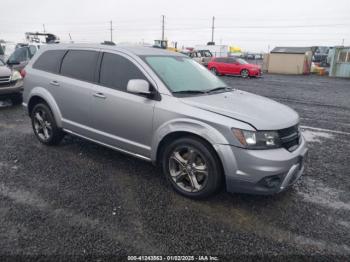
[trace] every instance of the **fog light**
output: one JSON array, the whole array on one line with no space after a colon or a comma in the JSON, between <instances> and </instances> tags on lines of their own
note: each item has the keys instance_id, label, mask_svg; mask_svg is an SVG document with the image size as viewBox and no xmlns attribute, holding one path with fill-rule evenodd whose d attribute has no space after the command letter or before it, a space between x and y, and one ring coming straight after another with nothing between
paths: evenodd
<instances>
[{"instance_id":1,"label":"fog light","mask_svg":"<svg viewBox=\"0 0 350 262\"><path fill-rule=\"evenodd\" d=\"M271 188L278 187L280 185L281 181L280 177L276 175L277 176L272 176L264 178L264 183L267 187Z\"/></svg>"}]
</instances>

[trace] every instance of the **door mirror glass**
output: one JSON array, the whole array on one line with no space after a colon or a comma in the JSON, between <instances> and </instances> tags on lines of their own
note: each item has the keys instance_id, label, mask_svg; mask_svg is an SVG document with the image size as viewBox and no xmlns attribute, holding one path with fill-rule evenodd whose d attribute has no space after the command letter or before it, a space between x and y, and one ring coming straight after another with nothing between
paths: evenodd
<instances>
[{"instance_id":1,"label":"door mirror glass","mask_svg":"<svg viewBox=\"0 0 350 262\"><path fill-rule=\"evenodd\" d=\"M128 81L127 87L127 91L131 93L149 95L153 94L152 93L150 90L150 86L148 82L146 80L140 79L132 79Z\"/></svg>"}]
</instances>

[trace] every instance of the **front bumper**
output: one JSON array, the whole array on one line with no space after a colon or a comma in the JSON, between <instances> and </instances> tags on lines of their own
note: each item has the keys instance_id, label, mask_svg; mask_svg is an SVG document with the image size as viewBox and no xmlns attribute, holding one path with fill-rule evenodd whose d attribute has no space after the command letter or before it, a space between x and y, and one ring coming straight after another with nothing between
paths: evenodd
<instances>
[{"instance_id":1,"label":"front bumper","mask_svg":"<svg viewBox=\"0 0 350 262\"><path fill-rule=\"evenodd\" d=\"M20 93L23 89L23 81L18 81L14 83L11 83L11 82L7 85L0 85L0 95L7 95L11 94Z\"/></svg>"},{"instance_id":2,"label":"front bumper","mask_svg":"<svg viewBox=\"0 0 350 262\"><path fill-rule=\"evenodd\" d=\"M304 138L302 138L299 146L295 151L291 152L283 148L264 150L249 150L228 145L220 145L216 147L223 164L227 191L241 193L264 194L271 194L278 193L286 189L300 178L304 170L304 165L308 152Z\"/></svg>"},{"instance_id":3,"label":"front bumper","mask_svg":"<svg viewBox=\"0 0 350 262\"><path fill-rule=\"evenodd\" d=\"M262 76L262 72L259 68L259 70L252 70L248 72L250 72L249 76L252 77L261 77Z\"/></svg>"}]
</instances>

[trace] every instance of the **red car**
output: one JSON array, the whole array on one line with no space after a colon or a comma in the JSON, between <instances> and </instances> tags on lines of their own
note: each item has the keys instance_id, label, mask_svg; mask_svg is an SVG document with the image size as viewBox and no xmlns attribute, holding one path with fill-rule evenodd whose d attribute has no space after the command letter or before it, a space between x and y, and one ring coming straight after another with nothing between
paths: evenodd
<instances>
[{"instance_id":1,"label":"red car","mask_svg":"<svg viewBox=\"0 0 350 262\"><path fill-rule=\"evenodd\" d=\"M208 69L215 74L220 75L240 75L245 78L255 76L253 77L261 76L261 67L255 64L250 64L244 60L240 58L226 57L216 57L211 60L208 64Z\"/></svg>"}]
</instances>

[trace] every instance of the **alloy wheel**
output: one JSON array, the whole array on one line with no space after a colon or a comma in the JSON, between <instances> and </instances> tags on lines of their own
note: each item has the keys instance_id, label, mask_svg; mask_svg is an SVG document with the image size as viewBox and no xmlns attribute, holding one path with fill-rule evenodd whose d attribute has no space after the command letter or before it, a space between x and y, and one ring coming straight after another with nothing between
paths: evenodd
<instances>
[{"instance_id":1,"label":"alloy wheel","mask_svg":"<svg viewBox=\"0 0 350 262\"><path fill-rule=\"evenodd\" d=\"M199 192L206 186L208 178L208 166L205 159L201 153L196 149L192 147L188 146L182 146L175 149L171 155L169 159L169 170L171 178L176 185L183 190L187 192Z\"/></svg>"},{"instance_id":2,"label":"alloy wheel","mask_svg":"<svg viewBox=\"0 0 350 262\"><path fill-rule=\"evenodd\" d=\"M247 70L242 70L241 75L243 78L247 78L249 75L249 71Z\"/></svg>"},{"instance_id":3,"label":"alloy wheel","mask_svg":"<svg viewBox=\"0 0 350 262\"><path fill-rule=\"evenodd\" d=\"M217 71L216 68L211 68L210 71L215 75L217 75Z\"/></svg>"},{"instance_id":4,"label":"alloy wheel","mask_svg":"<svg viewBox=\"0 0 350 262\"><path fill-rule=\"evenodd\" d=\"M52 125L49 120L49 118L45 110L43 110L39 108L34 112L33 123L35 132L40 139L44 141L49 141L52 135Z\"/></svg>"}]
</instances>

